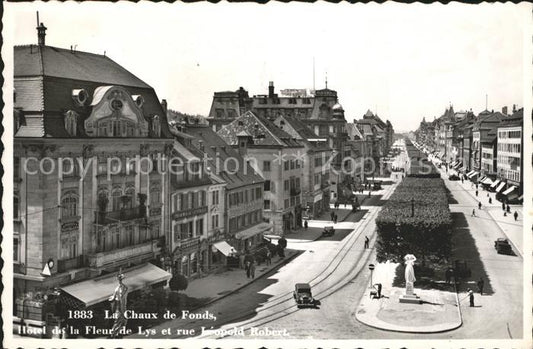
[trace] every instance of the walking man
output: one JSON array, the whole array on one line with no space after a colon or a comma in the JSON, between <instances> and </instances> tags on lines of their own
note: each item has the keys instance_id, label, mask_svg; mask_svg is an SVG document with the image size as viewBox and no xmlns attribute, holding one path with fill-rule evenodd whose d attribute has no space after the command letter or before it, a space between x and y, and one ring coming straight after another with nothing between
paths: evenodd
<instances>
[{"instance_id":1,"label":"walking man","mask_svg":"<svg viewBox=\"0 0 533 349\"><path fill-rule=\"evenodd\" d=\"M468 293L470 305L470 307L474 307L474 292L470 289L468 289Z\"/></svg>"},{"instance_id":2,"label":"walking man","mask_svg":"<svg viewBox=\"0 0 533 349\"><path fill-rule=\"evenodd\" d=\"M473 209L472 212L472 217L475 217L476 216L475 209Z\"/></svg>"},{"instance_id":3,"label":"walking man","mask_svg":"<svg viewBox=\"0 0 533 349\"><path fill-rule=\"evenodd\" d=\"M251 268L250 261L246 261L246 272L247 278L250 278L251 272Z\"/></svg>"},{"instance_id":4,"label":"walking man","mask_svg":"<svg viewBox=\"0 0 533 349\"><path fill-rule=\"evenodd\" d=\"M475 194L477 198L478 195L478 190L476 188Z\"/></svg>"},{"instance_id":5,"label":"walking man","mask_svg":"<svg viewBox=\"0 0 533 349\"><path fill-rule=\"evenodd\" d=\"M492 205L492 199L490 196L488 201L490 205L491 203Z\"/></svg>"},{"instance_id":6,"label":"walking man","mask_svg":"<svg viewBox=\"0 0 533 349\"><path fill-rule=\"evenodd\" d=\"M266 258L267 256L266 263L267 261L267 265L271 265L271 260L272 256L270 250L268 250L267 253Z\"/></svg>"},{"instance_id":7,"label":"walking man","mask_svg":"<svg viewBox=\"0 0 533 349\"><path fill-rule=\"evenodd\" d=\"M335 213L333 210L330 214L331 218L331 221L334 221Z\"/></svg>"},{"instance_id":8,"label":"walking man","mask_svg":"<svg viewBox=\"0 0 533 349\"><path fill-rule=\"evenodd\" d=\"M478 202L478 207L480 211L482 207L482 206L481 202Z\"/></svg>"},{"instance_id":9,"label":"walking man","mask_svg":"<svg viewBox=\"0 0 533 349\"><path fill-rule=\"evenodd\" d=\"M479 281L477 283L478 288L481 296L482 294L483 296L484 281L482 277L480 277Z\"/></svg>"},{"instance_id":10,"label":"walking man","mask_svg":"<svg viewBox=\"0 0 533 349\"><path fill-rule=\"evenodd\" d=\"M365 249L369 248L369 239L366 235L365 237L364 247Z\"/></svg>"},{"instance_id":11,"label":"walking man","mask_svg":"<svg viewBox=\"0 0 533 349\"><path fill-rule=\"evenodd\" d=\"M514 213L514 219L516 222L518 217L518 213L516 210Z\"/></svg>"},{"instance_id":12,"label":"walking man","mask_svg":"<svg viewBox=\"0 0 533 349\"><path fill-rule=\"evenodd\" d=\"M333 221L335 225L337 222L338 217L337 214L334 214Z\"/></svg>"}]
</instances>

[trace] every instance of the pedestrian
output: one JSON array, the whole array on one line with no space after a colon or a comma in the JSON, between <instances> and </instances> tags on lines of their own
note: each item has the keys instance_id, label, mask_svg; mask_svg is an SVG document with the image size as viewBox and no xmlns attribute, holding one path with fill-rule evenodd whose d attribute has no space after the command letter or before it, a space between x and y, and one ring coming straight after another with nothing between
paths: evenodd
<instances>
[{"instance_id":1,"label":"pedestrian","mask_svg":"<svg viewBox=\"0 0 533 349\"><path fill-rule=\"evenodd\" d=\"M271 263L272 255L269 249L267 250L266 259L267 265L271 265Z\"/></svg>"},{"instance_id":2,"label":"pedestrian","mask_svg":"<svg viewBox=\"0 0 533 349\"><path fill-rule=\"evenodd\" d=\"M480 277L479 281L477 283L478 288L481 296L482 294L483 296L484 281L482 277Z\"/></svg>"},{"instance_id":3,"label":"pedestrian","mask_svg":"<svg viewBox=\"0 0 533 349\"><path fill-rule=\"evenodd\" d=\"M505 218L507 216L507 212L505 210L503 215L504 215Z\"/></svg>"},{"instance_id":4,"label":"pedestrian","mask_svg":"<svg viewBox=\"0 0 533 349\"><path fill-rule=\"evenodd\" d=\"M334 214L334 218L333 221L335 225L337 223L338 215L336 214Z\"/></svg>"},{"instance_id":5,"label":"pedestrian","mask_svg":"<svg viewBox=\"0 0 533 349\"><path fill-rule=\"evenodd\" d=\"M491 203L492 205L492 199L490 196L488 201L490 205Z\"/></svg>"},{"instance_id":6,"label":"pedestrian","mask_svg":"<svg viewBox=\"0 0 533 349\"><path fill-rule=\"evenodd\" d=\"M516 210L514 213L514 219L516 222L518 217L518 213Z\"/></svg>"},{"instance_id":7,"label":"pedestrian","mask_svg":"<svg viewBox=\"0 0 533 349\"><path fill-rule=\"evenodd\" d=\"M446 284L449 284L451 280L451 272L450 268L447 268L445 272L445 276Z\"/></svg>"},{"instance_id":8,"label":"pedestrian","mask_svg":"<svg viewBox=\"0 0 533 349\"><path fill-rule=\"evenodd\" d=\"M306 231L308 228L308 220L304 220L304 227Z\"/></svg>"},{"instance_id":9,"label":"pedestrian","mask_svg":"<svg viewBox=\"0 0 533 349\"><path fill-rule=\"evenodd\" d=\"M250 270L251 278L254 279L255 277L255 264L253 260L250 266Z\"/></svg>"},{"instance_id":10,"label":"pedestrian","mask_svg":"<svg viewBox=\"0 0 533 349\"><path fill-rule=\"evenodd\" d=\"M476 187L476 191L478 188L478 183L476 183L475 185Z\"/></svg>"},{"instance_id":11,"label":"pedestrian","mask_svg":"<svg viewBox=\"0 0 533 349\"><path fill-rule=\"evenodd\" d=\"M505 208L505 203L502 202L502 210L505 211L506 207Z\"/></svg>"},{"instance_id":12,"label":"pedestrian","mask_svg":"<svg viewBox=\"0 0 533 349\"><path fill-rule=\"evenodd\" d=\"M480 211L482 207L482 206L481 202L478 202L478 207Z\"/></svg>"},{"instance_id":13,"label":"pedestrian","mask_svg":"<svg viewBox=\"0 0 533 349\"><path fill-rule=\"evenodd\" d=\"M381 283L377 283L375 286L377 287L377 296L379 300L381 297L382 288L382 284Z\"/></svg>"},{"instance_id":14,"label":"pedestrian","mask_svg":"<svg viewBox=\"0 0 533 349\"><path fill-rule=\"evenodd\" d=\"M465 178L461 177L461 182L464 183L464 179Z\"/></svg>"},{"instance_id":15,"label":"pedestrian","mask_svg":"<svg viewBox=\"0 0 533 349\"><path fill-rule=\"evenodd\" d=\"M489 193L487 193L487 197L490 197Z\"/></svg>"},{"instance_id":16,"label":"pedestrian","mask_svg":"<svg viewBox=\"0 0 533 349\"><path fill-rule=\"evenodd\" d=\"M470 305L470 307L474 307L474 292L470 289L468 289L468 293Z\"/></svg>"},{"instance_id":17,"label":"pedestrian","mask_svg":"<svg viewBox=\"0 0 533 349\"><path fill-rule=\"evenodd\" d=\"M246 261L246 272L247 278L250 278L251 272L251 268L250 261Z\"/></svg>"},{"instance_id":18,"label":"pedestrian","mask_svg":"<svg viewBox=\"0 0 533 349\"><path fill-rule=\"evenodd\" d=\"M331 221L334 221L335 213L333 210L330 214L331 218Z\"/></svg>"},{"instance_id":19,"label":"pedestrian","mask_svg":"<svg viewBox=\"0 0 533 349\"><path fill-rule=\"evenodd\" d=\"M475 194L477 198L478 195L478 190L476 188Z\"/></svg>"},{"instance_id":20,"label":"pedestrian","mask_svg":"<svg viewBox=\"0 0 533 349\"><path fill-rule=\"evenodd\" d=\"M371 190L369 190L368 196L370 199L371 195Z\"/></svg>"},{"instance_id":21,"label":"pedestrian","mask_svg":"<svg viewBox=\"0 0 533 349\"><path fill-rule=\"evenodd\" d=\"M509 204L508 203L506 207L507 209L507 213L510 213L511 212Z\"/></svg>"},{"instance_id":22,"label":"pedestrian","mask_svg":"<svg viewBox=\"0 0 533 349\"><path fill-rule=\"evenodd\" d=\"M475 209L473 209L472 212L472 217L475 217L476 216Z\"/></svg>"},{"instance_id":23,"label":"pedestrian","mask_svg":"<svg viewBox=\"0 0 533 349\"><path fill-rule=\"evenodd\" d=\"M365 249L369 248L369 239L366 235L365 237L364 246Z\"/></svg>"}]
</instances>

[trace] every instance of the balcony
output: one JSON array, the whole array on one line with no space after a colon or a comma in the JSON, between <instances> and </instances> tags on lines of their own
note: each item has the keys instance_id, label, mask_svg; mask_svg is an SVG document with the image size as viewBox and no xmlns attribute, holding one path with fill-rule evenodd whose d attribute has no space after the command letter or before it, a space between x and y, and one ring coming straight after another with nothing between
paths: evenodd
<instances>
[{"instance_id":1,"label":"balcony","mask_svg":"<svg viewBox=\"0 0 533 349\"><path fill-rule=\"evenodd\" d=\"M130 208L126 208L116 211L107 212L95 211L95 224L104 225L127 221L142 218L146 218L146 205Z\"/></svg>"},{"instance_id":2,"label":"balcony","mask_svg":"<svg viewBox=\"0 0 533 349\"><path fill-rule=\"evenodd\" d=\"M88 266L93 269L112 266L128 260L150 258L156 253L161 252L161 246L159 238L151 241L129 246L115 250L100 252L88 255Z\"/></svg>"},{"instance_id":3,"label":"balcony","mask_svg":"<svg viewBox=\"0 0 533 349\"><path fill-rule=\"evenodd\" d=\"M58 266L57 264L58 272L60 273L65 272L69 270L80 268L85 266L85 255L81 255L76 257L68 259L64 259L58 260Z\"/></svg>"},{"instance_id":4,"label":"balcony","mask_svg":"<svg viewBox=\"0 0 533 349\"><path fill-rule=\"evenodd\" d=\"M290 191L290 196L296 196L300 194L301 193L301 189L299 188L291 188Z\"/></svg>"}]
</instances>

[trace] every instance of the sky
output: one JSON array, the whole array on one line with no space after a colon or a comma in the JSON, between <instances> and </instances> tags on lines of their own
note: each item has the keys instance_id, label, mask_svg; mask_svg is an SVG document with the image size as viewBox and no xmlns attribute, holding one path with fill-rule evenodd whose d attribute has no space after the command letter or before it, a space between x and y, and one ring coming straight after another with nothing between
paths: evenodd
<instances>
[{"instance_id":1,"label":"sky","mask_svg":"<svg viewBox=\"0 0 533 349\"><path fill-rule=\"evenodd\" d=\"M451 102L456 111L472 109L476 113L484 110L488 94L488 109L501 110L502 106L524 105L524 44L531 15L531 6L527 4L485 4L477 5L455 4L370 4L290 3L249 4L85 3L49 3L5 3L4 36L7 45L37 44L36 11L47 28L46 45L67 48L75 44L77 50L107 55L153 87L160 99L166 99L171 109L191 114L208 115L214 91L237 90L241 85L252 95L267 93L269 81L273 81L277 91L288 88L313 88L313 59L316 89L324 88L326 75L329 88L336 90L348 121L360 118L369 108L382 118L390 120L397 131L415 130L422 119L431 120L442 115Z\"/></svg>"}]
</instances>

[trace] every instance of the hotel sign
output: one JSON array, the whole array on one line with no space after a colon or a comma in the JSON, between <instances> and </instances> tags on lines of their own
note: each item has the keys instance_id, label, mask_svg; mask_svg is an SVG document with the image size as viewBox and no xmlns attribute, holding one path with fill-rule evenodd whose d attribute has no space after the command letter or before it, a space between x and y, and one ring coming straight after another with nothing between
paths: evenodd
<instances>
[{"instance_id":1,"label":"hotel sign","mask_svg":"<svg viewBox=\"0 0 533 349\"><path fill-rule=\"evenodd\" d=\"M61 225L61 231L69 231L78 230L79 226L79 223L77 222L66 222Z\"/></svg>"},{"instance_id":2,"label":"hotel sign","mask_svg":"<svg viewBox=\"0 0 533 349\"><path fill-rule=\"evenodd\" d=\"M205 206L204 206L196 208L174 212L171 217L175 220L184 218L197 215L201 215L207 213L209 207Z\"/></svg>"}]
</instances>

